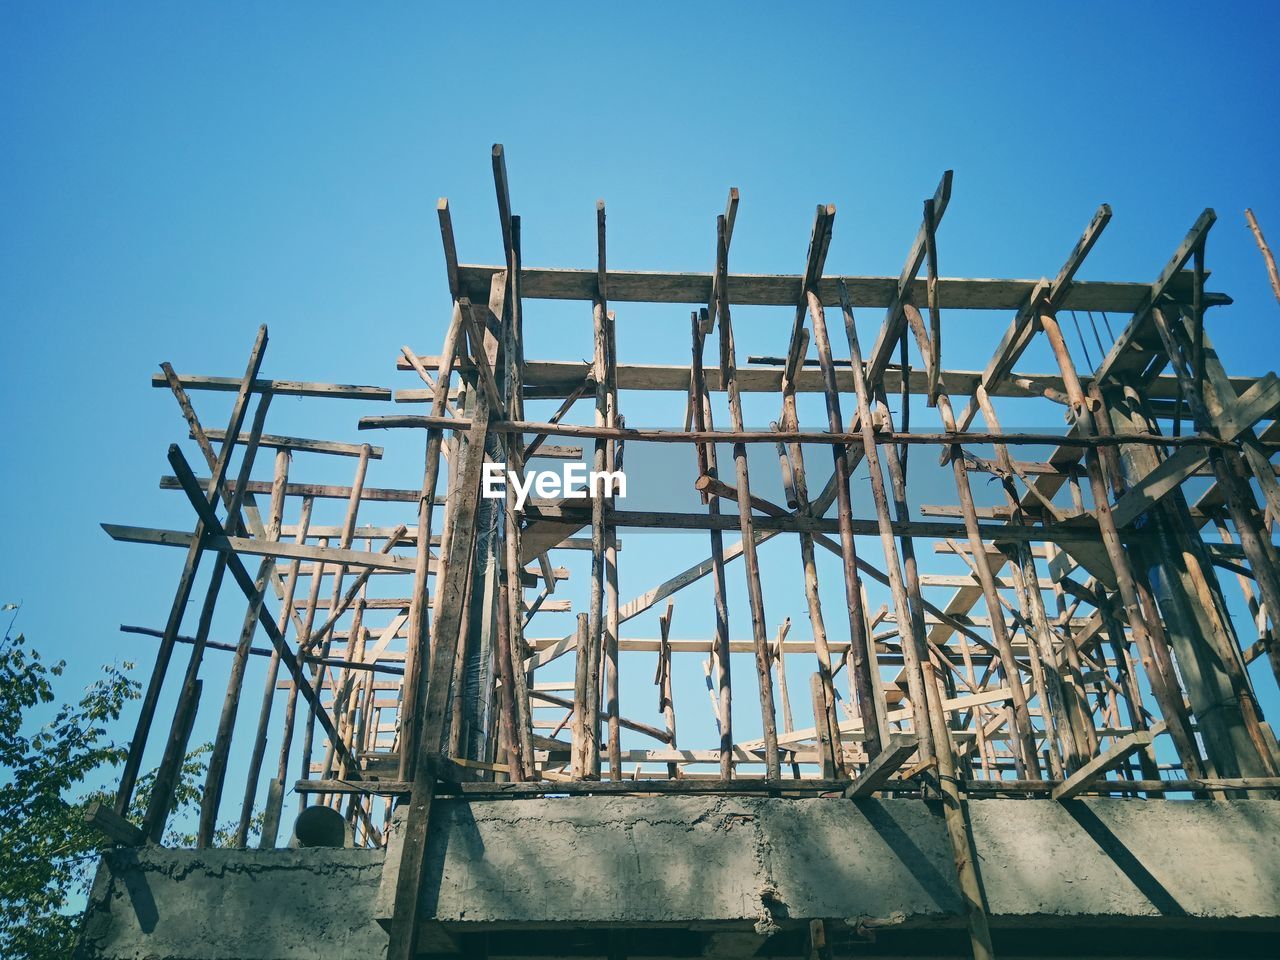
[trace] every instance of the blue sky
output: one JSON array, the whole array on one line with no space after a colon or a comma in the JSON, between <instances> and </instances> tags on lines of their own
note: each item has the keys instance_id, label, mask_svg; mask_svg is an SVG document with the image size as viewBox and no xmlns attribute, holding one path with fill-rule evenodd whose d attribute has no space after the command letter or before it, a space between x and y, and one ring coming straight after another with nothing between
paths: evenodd
<instances>
[{"instance_id":1,"label":"blue sky","mask_svg":"<svg viewBox=\"0 0 1280 960\"><path fill-rule=\"evenodd\" d=\"M1082 277L1151 281L1204 206L1220 214L1207 249L1212 288L1230 292L1236 305L1210 313L1209 330L1231 372L1258 375L1275 366L1279 315L1242 212L1249 205L1280 243L1280 192L1275 175L1276 9L1267 4L912 5L909 14L885 4L643 4L626 10L595 5L319 5L7 4L0 12L0 211L3 444L0 448L0 600L24 603L18 625L40 648L69 660L69 691L90 680L104 660L148 660L151 641L117 634L120 622L162 626L182 553L109 542L99 521L190 528L193 519L179 495L156 490L167 444L186 435L171 398L148 383L161 359L186 372L238 375L258 323L270 324L266 376L414 386L391 368L400 344L435 353L449 310L434 210L437 197L450 196L462 260L495 263L502 257L488 157L491 143L504 142L528 266L593 266L595 201L608 201L610 265L623 269L710 270L716 217L732 184L743 192L730 266L739 272L799 272L816 202L838 205L828 273L896 274L941 171L955 169L955 193L938 241L944 276L1052 276L1100 201L1116 214ZM685 362L687 314L618 308L620 351L630 361ZM590 352L590 309L581 303L530 307L528 357ZM277 399L271 431L357 440L359 405ZM994 315L947 327L948 367L981 368L1008 318ZM784 352L789 312L741 312L739 352ZM634 535L622 561L624 599L679 567ZM421 457L415 437L384 435L388 455L369 482L412 487ZM769 614L805 622L791 546L779 560L778 585L792 591ZM676 636L706 635L705 593L677 603ZM670 423L675 406L624 398L630 422ZM345 483L351 466L310 459L295 464L303 478ZM651 663L634 679L635 714L652 715ZM225 399L201 394L195 401L209 423L225 421ZM706 707L697 666L677 693ZM241 616L237 599L219 621L225 639ZM841 601L837 577L829 576L832 633ZM699 537L687 542L689 563L706 552ZM569 632L568 617L530 632ZM745 604L732 633L747 634Z\"/></svg>"}]
</instances>

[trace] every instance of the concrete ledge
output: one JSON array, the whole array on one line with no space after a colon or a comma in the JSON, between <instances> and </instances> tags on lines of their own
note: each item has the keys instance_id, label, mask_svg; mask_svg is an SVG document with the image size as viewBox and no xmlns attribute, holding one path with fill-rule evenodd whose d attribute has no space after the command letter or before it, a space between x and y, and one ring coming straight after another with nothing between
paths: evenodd
<instances>
[{"instance_id":1,"label":"concrete ledge","mask_svg":"<svg viewBox=\"0 0 1280 960\"><path fill-rule=\"evenodd\" d=\"M78 958L276 958L293 960L374 958L385 955L387 936L373 919L371 909L382 872L385 851L335 849L223 850L192 851L148 847L116 850L102 859L84 922Z\"/></svg>"},{"instance_id":2,"label":"concrete ledge","mask_svg":"<svg viewBox=\"0 0 1280 960\"><path fill-rule=\"evenodd\" d=\"M965 943L953 867L940 810L921 801L622 796L437 802L423 888L426 912L463 947L486 941L492 955L590 955L613 950L622 931L632 956L765 955L789 952L810 918L827 919L866 956L875 937L887 955L946 954ZM1273 944L1280 929L1280 801L995 800L968 804L992 926L1017 955L1036 943L1074 956L1105 934L1111 945L1131 934L1134 955L1186 955L1210 944L1217 955L1248 955L1255 941ZM393 837L384 877L382 852L347 850L216 851L121 850L104 859L87 922L83 957L329 958L382 956L387 940L377 918L387 915L399 848Z\"/></svg>"}]
</instances>

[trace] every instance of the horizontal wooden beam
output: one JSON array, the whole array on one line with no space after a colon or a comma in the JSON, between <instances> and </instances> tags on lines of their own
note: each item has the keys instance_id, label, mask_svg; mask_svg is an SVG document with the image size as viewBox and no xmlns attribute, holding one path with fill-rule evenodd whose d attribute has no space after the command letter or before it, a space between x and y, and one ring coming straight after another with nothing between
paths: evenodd
<instances>
[{"instance_id":1,"label":"horizontal wooden beam","mask_svg":"<svg viewBox=\"0 0 1280 960\"><path fill-rule=\"evenodd\" d=\"M584 377L583 365L576 361L526 360L522 370L525 392L533 399L566 399L581 385ZM687 392L691 368L685 365L618 363L616 381L619 390ZM1027 398L1043 396L1044 389L1063 392L1065 388L1060 375L1043 373L1013 373L1001 379L990 395ZM783 374L781 366L758 366L744 365L737 370L736 384L740 392L780 393ZM972 394L983 378L983 372L966 370L942 370L942 381L949 393L956 396ZM819 393L824 390L822 370L812 366L803 366L797 371L794 384L797 393ZM1161 376L1152 382L1145 395L1153 399L1173 399L1179 395L1175 376ZM431 390L414 388L397 390L394 399L400 403L428 403L432 396ZM927 374L913 367L908 376L908 390L915 395L927 393ZM710 367L704 373L707 389L712 392L724 392L724 382L718 367ZM852 374L845 363L836 367L836 383L841 392L853 392ZM902 374L896 366L890 366L884 373L885 390L891 394L899 392ZM1231 383L1241 394L1258 380L1254 377L1231 377ZM1087 390L1093 380L1085 375L1081 382ZM438 361L438 357L423 356L423 362Z\"/></svg>"},{"instance_id":2,"label":"horizontal wooden beam","mask_svg":"<svg viewBox=\"0 0 1280 960\"><path fill-rule=\"evenodd\" d=\"M259 446L277 449L287 449L294 452L310 452L331 454L352 457L360 457L364 444L322 440L264 434L258 438ZM225 429L207 429L204 435L213 442L225 441L226 433ZM380 460L385 452L382 447L370 445L369 459ZM250 440L249 434L241 433L236 442L241 445L247 444ZM189 435L194 440L194 430Z\"/></svg>"},{"instance_id":3,"label":"horizontal wooden beam","mask_svg":"<svg viewBox=\"0 0 1280 960\"><path fill-rule=\"evenodd\" d=\"M403 573L412 573L416 563L415 558L392 554L350 550L278 541L259 540L251 538L214 536L206 536L205 548L223 552L231 551L286 560L321 561L338 565L369 567ZM186 531L158 529L103 523L102 527L114 540L177 547L190 547L192 534Z\"/></svg>"},{"instance_id":4,"label":"horizontal wooden beam","mask_svg":"<svg viewBox=\"0 0 1280 960\"><path fill-rule=\"evenodd\" d=\"M252 392L259 393L270 392L274 394L345 399L388 401L392 399L392 389L375 386L340 384L272 379L255 379L252 386ZM179 374L178 380L183 389L222 392L238 392L242 383L242 378ZM169 389L169 384L163 374L155 374L152 378L152 387Z\"/></svg>"},{"instance_id":5,"label":"horizontal wooden beam","mask_svg":"<svg viewBox=\"0 0 1280 960\"><path fill-rule=\"evenodd\" d=\"M610 303L635 302L673 303L704 306L710 301L713 273L676 272L608 271L606 275ZM1017 310L1039 281L1027 279L937 279L938 303L945 309ZM522 298L591 301L597 294L597 270L525 268L519 273ZM1075 281L1060 305L1060 309L1129 312L1137 310L1151 291L1150 283ZM726 286L727 300L733 305L794 306L802 298L801 275L729 274ZM897 293L899 277L826 275L817 282L815 290L825 307L839 305L838 282L845 281L853 307L887 308ZM463 295L482 303L488 300L492 275L506 267L481 265L459 265L459 277ZM1190 299L1191 289L1189 278L1178 276L1168 289L1173 295ZM925 303L926 281L917 279L909 288L913 302ZM1229 303L1231 298L1215 293L1216 302Z\"/></svg>"}]
</instances>

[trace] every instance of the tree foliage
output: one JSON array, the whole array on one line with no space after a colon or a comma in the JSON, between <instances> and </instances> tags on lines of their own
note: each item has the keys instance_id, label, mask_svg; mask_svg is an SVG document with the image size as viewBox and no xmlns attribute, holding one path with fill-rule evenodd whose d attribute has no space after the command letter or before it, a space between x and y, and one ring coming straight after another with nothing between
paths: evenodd
<instances>
[{"instance_id":1,"label":"tree foliage","mask_svg":"<svg viewBox=\"0 0 1280 960\"><path fill-rule=\"evenodd\" d=\"M139 684L127 674L133 664L105 666L101 677L88 686L78 700L53 708L55 682L63 675L64 663L47 661L19 635L0 644L0 866L0 956L14 960L41 960L67 957L72 953L78 920L98 856L112 844L85 822L84 811L95 800L110 804L114 798L104 788L128 749L109 737L109 731L128 701L139 697ZM200 802L209 744L193 749L184 759L170 823L186 823ZM154 772L139 779L129 819L141 825L154 780ZM164 840L167 846L194 846L195 836L171 826ZM54 710L52 718L32 731L32 711ZM226 826L219 830L214 843L227 846L232 835Z\"/></svg>"}]
</instances>

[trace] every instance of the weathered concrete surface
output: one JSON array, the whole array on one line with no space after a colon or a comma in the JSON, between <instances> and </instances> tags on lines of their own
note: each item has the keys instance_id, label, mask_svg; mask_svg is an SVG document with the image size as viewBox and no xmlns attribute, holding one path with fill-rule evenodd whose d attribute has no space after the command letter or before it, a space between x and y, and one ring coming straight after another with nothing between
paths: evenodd
<instances>
[{"instance_id":1,"label":"weathered concrete surface","mask_svg":"<svg viewBox=\"0 0 1280 960\"><path fill-rule=\"evenodd\" d=\"M739 957L788 943L810 917L831 920L850 937L878 929L882 946L897 938L904 956L914 934L959 934L963 926L950 852L939 809L911 800L860 801L668 796L437 802L424 885L425 911L465 944L470 933L491 933L494 955L546 950L548 931L558 931L555 952L571 955L597 953L597 940L566 941L564 931L628 930L632 955L690 955L729 941ZM1228 956L1232 937L1280 934L1280 801L1217 802L1090 799L1063 804L1034 800L982 800L968 805L992 927L1023 940L1056 941L1107 930L1140 932L1143 944L1182 930L1163 953L1206 934ZM382 852L334 850L128 852L109 857L94 894L104 899L87 924L85 957L378 957L385 951L386 935L376 919L387 914L397 852L394 841L384 874ZM664 940L655 932L664 927L685 937Z\"/></svg>"},{"instance_id":2,"label":"weathered concrete surface","mask_svg":"<svg viewBox=\"0 0 1280 960\"><path fill-rule=\"evenodd\" d=\"M373 920L371 909L382 872L385 851L316 848L251 851L214 850L200 851L147 848L140 850L118 850L103 859L91 896L78 957L150 958L334 958L378 958L386 953L387 935Z\"/></svg>"}]
</instances>

